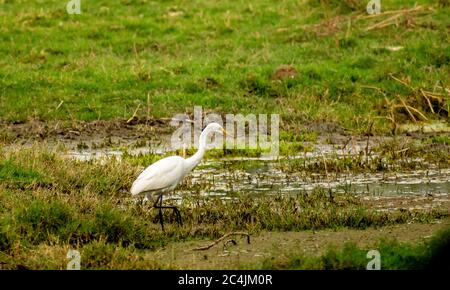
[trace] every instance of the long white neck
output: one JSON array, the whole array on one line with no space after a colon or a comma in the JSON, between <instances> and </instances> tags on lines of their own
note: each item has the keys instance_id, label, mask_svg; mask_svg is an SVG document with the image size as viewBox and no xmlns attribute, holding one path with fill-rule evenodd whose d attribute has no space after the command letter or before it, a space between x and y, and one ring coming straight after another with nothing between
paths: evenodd
<instances>
[{"instance_id":1,"label":"long white neck","mask_svg":"<svg viewBox=\"0 0 450 290\"><path fill-rule=\"evenodd\" d=\"M186 159L186 162L189 170L191 170L200 162L204 155L206 148L206 139L209 132L210 131L204 131L202 132L199 139L199 147L197 151L194 155L189 158Z\"/></svg>"}]
</instances>

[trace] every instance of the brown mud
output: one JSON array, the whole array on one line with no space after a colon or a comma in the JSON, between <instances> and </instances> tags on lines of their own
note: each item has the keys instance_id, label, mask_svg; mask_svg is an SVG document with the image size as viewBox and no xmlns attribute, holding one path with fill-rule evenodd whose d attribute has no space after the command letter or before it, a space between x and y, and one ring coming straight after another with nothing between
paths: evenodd
<instances>
[{"instance_id":1,"label":"brown mud","mask_svg":"<svg viewBox=\"0 0 450 290\"><path fill-rule=\"evenodd\" d=\"M87 122L83 121L53 121L31 120L24 122L10 122L0 119L0 144L7 145L28 145L36 143L57 144L63 144L67 149L92 148L106 148L116 146L130 146L139 147L146 146L148 142L169 143L170 135L176 128L170 125L170 119L146 119L132 118L130 119L100 120ZM336 123L322 122L310 122L302 124L283 124L281 129L297 133L306 132L317 132L317 144L336 144L345 146L354 144L377 143L394 139L394 135L355 134ZM413 132L406 132L396 136L409 140L420 140L437 134L432 132L421 132L417 130ZM449 136L450 133L441 133Z\"/></svg>"}]
</instances>

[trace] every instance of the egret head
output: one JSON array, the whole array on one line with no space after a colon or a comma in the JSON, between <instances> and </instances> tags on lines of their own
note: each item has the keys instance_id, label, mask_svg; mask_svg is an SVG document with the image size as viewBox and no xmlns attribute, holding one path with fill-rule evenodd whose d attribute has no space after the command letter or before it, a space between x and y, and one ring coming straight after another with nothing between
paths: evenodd
<instances>
[{"instance_id":1,"label":"egret head","mask_svg":"<svg viewBox=\"0 0 450 290\"><path fill-rule=\"evenodd\" d=\"M208 124L203 131L203 132L208 133L214 132L216 133L220 133L224 135L226 135L226 132L220 124L214 122L209 124Z\"/></svg>"}]
</instances>

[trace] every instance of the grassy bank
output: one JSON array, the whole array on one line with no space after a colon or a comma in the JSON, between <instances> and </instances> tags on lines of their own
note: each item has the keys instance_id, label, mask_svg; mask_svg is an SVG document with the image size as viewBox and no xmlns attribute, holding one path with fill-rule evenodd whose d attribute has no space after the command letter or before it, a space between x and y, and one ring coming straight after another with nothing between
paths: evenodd
<instances>
[{"instance_id":1,"label":"grassy bank","mask_svg":"<svg viewBox=\"0 0 450 290\"><path fill-rule=\"evenodd\" d=\"M34 3L18 1L0 1L0 118L9 122L22 122L32 119L48 121L69 120L128 119L135 111L138 119L172 117L175 113L192 112L194 105L202 105L206 111L225 113L280 113L286 129L298 122L334 122L358 132L366 132L374 122L373 130L386 131L393 129L400 123L441 119L448 120L448 97L450 52L448 31L450 7L446 1L383 1L381 10L389 13L368 18L363 1L276 1L262 0L249 3L241 1L197 1L190 3L182 1L99 1L82 3L82 15L67 15L64 2L47 0Z\"/></svg>"}]
</instances>

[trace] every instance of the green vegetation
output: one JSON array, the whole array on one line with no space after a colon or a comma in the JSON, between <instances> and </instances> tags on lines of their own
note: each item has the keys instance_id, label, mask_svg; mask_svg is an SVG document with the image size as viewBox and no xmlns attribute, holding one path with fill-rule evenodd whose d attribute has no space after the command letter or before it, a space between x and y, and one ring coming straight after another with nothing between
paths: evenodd
<instances>
[{"instance_id":1,"label":"green vegetation","mask_svg":"<svg viewBox=\"0 0 450 290\"><path fill-rule=\"evenodd\" d=\"M372 246L380 252L380 264L382 269L386 270L401 269L418 270L422 269L435 270L441 270L450 269L444 257L449 254L450 236L450 228L441 231L430 240L420 244L400 243L393 239L382 239ZM262 268L269 269L312 269L335 270L339 269L356 270L362 270L366 269L368 261L367 254L370 249L357 247L355 243L347 243L341 247L331 247L322 255L318 257L307 256L300 254L292 254L287 260L275 259L267 259L262 262Z\"/></svg>"},{"instance_id":2,"label":"green vegetation","mask_svg":"<svg viewBox=\"0 0 450 290\"><path fill-rule=\"evenodd\" d=\"M0 260L11 266L21 264L33 268L61 268L65 260L61 257L44 261L48 256L28 260L24 257L32 252L48 251L53 255L59 255L61 250L75 247L87 252L84 267L91 268L126 267L126 256L136 257L136 265L130 262L129 267L150 267L148 263L138 264L145 252L159 249L171 242L218 238L226 232L234 230L244 230L253 234L262 231L290 231L349 228L361 229L414 222L429 222L450 216L446 207L424 210L413 210L403 209L381 212L371 208L363 201L362 197L320 189L287 196L268 195L257 198L247 195L234 195L231 201L225 201L219 198L197 196L194 192L183 200L180 206L185 224L178 228L170 211L165 212L166 231L162 232L157 222L157 216L150 203L143 205L132 199L128 191L137 169L127 163L113 159L102 162L79 162L58 157L55 153L46 152L36 148L0 155L1 172L0 195Z\"/></svg>"},{"instance_id":3,"label":"green vegetation","mask_svg":"<svg viewBox=\"0 0 450 290\"><path fill-rule=\"evenodd\" d=\"M440 167L447 168L450 164L448 147L444 146L439 147L435 145L445 144L448 139L446 135L428 138L423 141L416 140L408 141L397 139L384 142L373 148L359 151L358 155L349 153L339 156L337 151L329 156L318 157L314 159L310 158L289 158L286 160L282 160L275 166L286 172L290 173L299 171L304 172L329 173L356 172L388 172L423 169L428 169L434 167ZM291 157L294 151L286 155Z\"/></svg>"},{"instance_id":4,"label":"green vegetation","mask_svg":"<svg viewBox=\"0 0 450 290\"><path fill-rule=\"evenodd\" d=\"M11 182L18 183L31 184L37 181L42 179L42 176L38 173L32 170L28 170L19 166L15 165L12 160L4 160L0 164L0 182Z\"/></svg>"},{"instance_id":5,"label":"green vegetation","mask_svg":"<svg viewBox=\"0 0 450 290\"><path fill-rule=\"evenodd\" d=\"M430 0L383 1L382 11L418 8L408 12L367 17L364 1L321 1L315 0L274 2L269 0L252 1L198 1L190 3L179 1L99 1L82 3L82 15L67 15L64 2L50 1L31 2L16 0L2 0L0 4L0 119L13 122L40 119L47 121L66 120L86 120L130 118L135 110L138 118L172 117L174 113L191 112L194 105L201 105L207 110L230 113L280 113L285 129L297 122L336 122L350 129L365 133L374 122L374 130L386 130L399 123L443 118L448 120L448 95L450 52L448 32L450 7ZM277 68L289 64L292 70L286 79ZM420 89L436 95L424 97ZM403 106L403 102L421 113ZM1 133L0 138L7 139L9 135ZM385 26L378 25L386 19Z\"/></svg>"},{"instance_id":6,"label":"green vegetation","mask_svg":"<svg viewBox=\"0 0 450 290\"><path fill-rule=\"evenodd\" d=\"M252 185L261 168L272 168L289 182L290 175L319 178L346 173L396 172L419 169L449 169L449 134L414 135L414 130L448 130L450 102L450 22L448 1L414 0L383 0L381 15L367 15L365 1L347 0L258 1L208 0L193 1L161 0L81 1L82 15L66 14L66 1L0 0L0 145L9 147L0 149L0 268L65 269L68 249L80 249L83 269L164 269L182 267L167 261L150 258L176 244L195 243L216 239L231 231L246 231L253 236L265 233L318 231L371 230L389 226L426 225L449 217L448 200L427 207L405 204L384 207L381 200L375 206L363 196L320 188L283 195L275 189L266 195L249 194L239 187L224 198L202 195L215 185L233 187L243 175ZM178 227L171 211L165 211L166 231L162 232L151 201L145 204L129 195L130 185L142 168L168 155L192 155L194 150L133 155L127 150L160 144L169 130L168 120L178 113L192 114L195 106L202 106L205 113L280 114L280 160L250 160L261 156L269 150L209 150L204 157L214 161L199 166L199 170L216 170L219 158L228 169L226 180L185 180L178 189L190 192L179 204L184 223ZM297 248L280 258L269 257L238 264L242 268L297 269L363 269L367 263L366 248L350 243L329 249L318 256L309 256ZM418 269L434 263L433 257L450 238L447 231L427 242L406 244L393 240L381 240L375 245L382 253L384 269ZM66 144L80 150L108 147L124 152L120 159L77 161L62 156ZM380 134L404 130L412 137L383 137L377 146L355 149L353 137L374 140ZM350 138L336 155L324 154L309 158L314 143L344 144L343 138ZM37 140L50 142L27 149L20 146ZM423 198L434 199L433 191Z\"/></svg>"},{"instance_id":7,"label":"green vegetation","mask_svg":"<svg viewBox=\"0 0 450 290\"><path fill-rule=\"evenodd\" d=\"M314 158L303 156L311 151L311 147L302 141L285 142L281 140L279 149L280 158L274 166L287 173L299 172L314 173L370 172L386 172L425 169L432 167L447 168L450 164L448 147L439 145L448 145L449 137L445 135L438 135L419 140L406 140L402 138L394 138L390 140L385 140L370 148L359 148L357 155L348 143L345 149L337 147L333 153L323 155L319 155ZM227 169L243 169L255 166L264 166L269 161L257 160L225 160L235 157L261 157L266 150L241 149L243 150L214 149L206 152L205 159L226 161ZM147 166L162 158L173 155L192 156L196 149L181 150L164 152L164 154L150 153L131 155L125 148L123 158L132 165ZM200 168L216 168L214 164L200 165Z\"/></svg>"},{"instance_id":8,"label":"green vegetation","mask_svg":"<svg viewBox=\"0 0 450 290\"><path fill-rule=\"evenodd\" d=\"M450 136L446 135L437 135L430 137L426 142L430 144L439 144L450 145Z\"/></svg>"}]
</instances>

